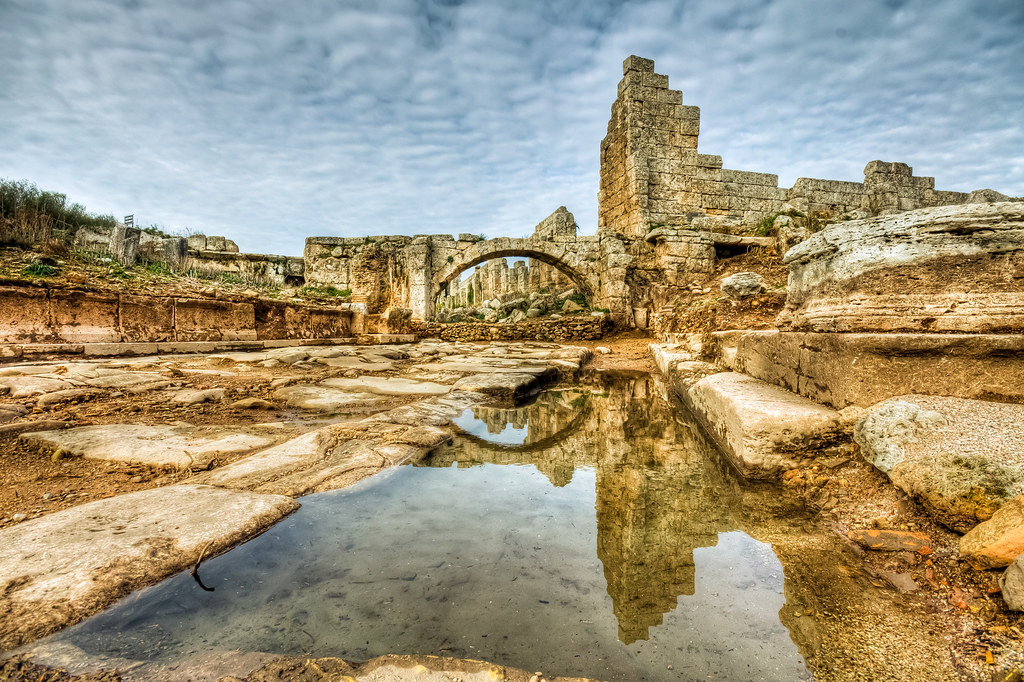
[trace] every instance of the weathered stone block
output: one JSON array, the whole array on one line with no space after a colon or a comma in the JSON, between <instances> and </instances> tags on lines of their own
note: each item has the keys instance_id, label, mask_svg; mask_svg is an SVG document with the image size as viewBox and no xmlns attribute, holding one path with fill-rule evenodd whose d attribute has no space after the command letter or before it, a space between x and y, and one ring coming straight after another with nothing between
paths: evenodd
<instances>
[{"instance_id":1,"label":"weathered stone block","mask_svg":"<svg viewBox=\"0 0 1024 682\"><path fill-rule=\"evenodd\" d=\"M50 304L51 322L54 332L63 340L74 343L101 342L119 342L121 338L118 328L118 297L114 294L61 290L55 289L50 291Z\"/></svg>"},{"instance_id":2,"label":"weathered stone block","mask_svg":"<svg viewBox=\"0 0 1024 682\"><path fill-rule=\"evenodd\" d=\"M176 341L256 340L255 319L253 304L206 299L197 299L177 298L174 302L175 311Z\"/></svg>"},{"instance_id":3,"label":"weathered stone block","mask_svg":"<svg viewBox=\"0 0 1024 682\"><path fill-rule=\"evenodd\" d=\"M174 340L174 299L151 296L139 296L122 293L119 298L118 329L124 342L158 342Z\"/></svg>"},{"instance_id":4,"label":"weathered stone block","mask_svg":"<svg viewBox=\"0 0 1024 682\"><path fill-rule=\"evenodd\" d=\"M49 302L46 289L23 287L0 287L0 343L37 343L54 339L50 326Z\"/></svg>"}]
</instances>

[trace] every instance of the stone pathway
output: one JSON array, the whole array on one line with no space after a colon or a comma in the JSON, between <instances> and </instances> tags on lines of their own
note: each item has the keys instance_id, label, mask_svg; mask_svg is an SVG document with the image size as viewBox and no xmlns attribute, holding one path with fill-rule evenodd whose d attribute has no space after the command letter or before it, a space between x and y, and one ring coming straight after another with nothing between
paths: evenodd
<instances>
[{"instance_id":1,"label":"stone pathway","mask_svg":"<svg viewBox=\"0 0 1024 682\"><path fill-rule=\"evenodd\" d=\"M81 457L197 472L184 483L101 499L0 528L0 648L19 646L91 615L132 590L156 582L259 533L299 506L294 497L339 488L422 456L454 434L450 421L471 407L495 400L520 401L561 377L573 376L590 357L590 350L541 343L477 344L428 342L388 346L322 346L278 348L263 351L24 364L0 368L0 419L27 444L60 457ZM69 405L87 406L95 402L123 400L152 393L146 419L134 422L129 408L117 423L78 425ZM193 412L202 421L246 411L302 410L291 419L241 424L184 422L158 423L162 405ZM363 671L358 679L407 679L391 663ZM246 385L268 387L267 399L246 394ZM343 413L356 407L363 417L356 419ZM464 679L476 679L482 673L465 670ZM218 457L235 460L218 467ZM39 420L39 415L64 418Z\"/></svg>"}]
</instances>

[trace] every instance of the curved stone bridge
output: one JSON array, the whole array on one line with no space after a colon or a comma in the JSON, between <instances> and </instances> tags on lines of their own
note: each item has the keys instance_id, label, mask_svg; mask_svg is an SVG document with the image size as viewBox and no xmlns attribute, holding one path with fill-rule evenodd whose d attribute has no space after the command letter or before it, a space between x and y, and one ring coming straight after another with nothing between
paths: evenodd
<instances>
[{"instance_id":1,"label":"curved stone bridge","mask_svg":"<svg viewBox=\"0 0 1024 682\"><path fill-rule=\"evenodd\" d=\"M459 276L466 270L488 260L499 258L524 257L535 259L557 268L569 277L581 293L589 299L593 299L601 287L601 279L592 262L580 256L577 251L568 249L566 245L531 237L532 238L498 238L476 242L461 252L433 275L434 293L435 297L445 292L450 282ZM575 247L575 242L567 246Z\"/></svg>"}]
</instances>

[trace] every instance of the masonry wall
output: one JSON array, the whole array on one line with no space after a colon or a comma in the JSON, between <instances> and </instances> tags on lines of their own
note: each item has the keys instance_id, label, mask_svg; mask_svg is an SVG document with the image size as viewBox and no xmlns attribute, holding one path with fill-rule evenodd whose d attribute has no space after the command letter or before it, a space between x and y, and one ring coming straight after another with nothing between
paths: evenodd
<instances>
[{"instance_id":1,"label":"masonry wall","mask_svg":"<svg viewBox=\"0 0 1024 682\"><path fill-rule=\"evenodd\" d=\"M339 308L320 308L260 299L242 300L155 296L22 286L0 286L0 343L97 343L195 341L253 341L262 340L335 338L351 336L355 314L351 310Z\"/></svg>"},{"instance_id":2,"label":"masonry wall","mask_svg":"<svg viewBox=\"0 0 1024 682\"><path fill-rule=\"evenodd\" d=\"M829 212L837 216L858 210L876 215L938 205L964 203L968 194L934 190L934 178L914 176L907 164L872 161L866 166L864 182L851 182L800 178L791 189L779 188L777 175L723 168L721 157L697 153L701 111L695 106L683 106L682 92L669 89L668 77L654 72L654 61L632 56L625 60L617 98L612 106L607 134L601 144L601 183L599 195L599 227L639 238L656 227L687 227L696 219L710 217L752 228L763 218L791 206L803 211Z\"/></svg>"},{"instance_id":3,"label":"masonry wall","mask_svg":"<svg viewBox=\"0 0 1024 682\"><path fill-rule=\"evenodd\" d=\"M423 338L438 338L448 341L520 341L527 340L548 341L593 340L600 339L611 327L611 322L608 317L587 315L562 318L557 320L543 319L532 319L513 324L455 323L448 324L435 322L412 321L410 331Z\"/></svg>"}]
</instances>

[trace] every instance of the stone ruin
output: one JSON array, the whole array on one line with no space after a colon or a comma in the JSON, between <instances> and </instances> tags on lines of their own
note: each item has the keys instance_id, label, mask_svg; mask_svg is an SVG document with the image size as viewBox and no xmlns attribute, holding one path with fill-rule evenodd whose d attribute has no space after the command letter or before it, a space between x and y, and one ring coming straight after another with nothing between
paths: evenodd
<instances>
[{"instance_id":1,"label":"stone ruin","mask_svg":"<svg viewBox=\"0 0 1024 682\"><path fill-rule=\"evenodd\" d=\"M541 222L530 237L484 240L474 235L429 235L352 238L308 237L305 252L305 278L311 283L351 289L353 301L365 303L368 315L383 314L390 307L409 308L414 319L432 320L439 305L468 298L458 278L465 271L489 259L515 257L530 258L530 269L547 266L563 273L565 282L584 294L595 308L607 309L616 326L645 328L682 293L707 279L719 254L755 248L780 249L774 237L755 235L758 225L781 214L804 215L823 224L899 213L926 207L1005 200L1005 196L990 190L967 193L935 190L933 178L914 176L908 164L874 160L866 165L863 183L801 178L790 188L779 188L777 175L724 168L721 156L698 153L700 108L682 105L682 92L669 89L667 76L655 73L653 61L631 55L625 61L606 136L601 145L601 167L597 234L579 236L571 214L563 207ZM504 276L514 289L527 274L514 268L504 275L500 264L482 267L473 289L492 289ZM807 232L785 241L781 250L809 236Z\"/></svg>"},{"instance_id":2,"label":"stone ruin","mask_svg":"<svg viewBox=\"0 0 1024 682\"><path fill-rule=\"evenodd\" d=\"M468 303L470 285L476 298L496 299L499 290L573 289L618 328L657 328L659 319L673 315L676 300L707 283L717 258L758 247L782 253L812 236L809 227L795 227L795 215L814 223L816 227L948 205L1000 202L1009 198L989 189L969 193L935 190L933 178L915 176L907 163L872 161L866 165L863 183L801 178L790 188L779 188L777 175L723 168L722 157L698 152L700 108L683 104L682 92L669 89L668 77L655 73L652 61L631 55L626 61L601 151L598 225L595 235L580 235L572 214L563 206L539 223L529 236L487 239L473 234L445 234L307 238L302 258L242 253L231 240L216 236L160 237L120 225L108 231L81 230L79 247L105 251L126 263L141 258L257 277L280 286L330 286L349 294L344 305L355 314L368 317L368 328L388 332L388 319L429 323L446 307ZM781 322L792 325L796 308L802 316L831 314L820 304L797 303L795 297ZM525 258L510 269L501 259ZM922 313L921 319L944 317Z\"/></svg>"}]
</instances>

